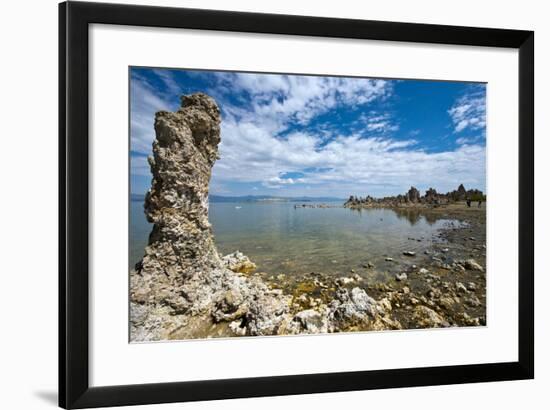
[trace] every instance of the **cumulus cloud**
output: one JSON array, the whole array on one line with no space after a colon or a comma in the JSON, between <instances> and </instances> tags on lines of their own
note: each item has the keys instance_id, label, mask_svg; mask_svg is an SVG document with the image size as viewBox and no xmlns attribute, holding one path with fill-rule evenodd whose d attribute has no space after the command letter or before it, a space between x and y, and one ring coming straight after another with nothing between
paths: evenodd
<instances>
[{"instance_id":1,"label":"cumulus cloud","mask_svg":"<svg viewBox=\"0 0 550 410\"><path fill-rule=\"evenodd\" d=\"M382 109L380 104L391 98L394 92L394 83L386 80L307 76L269 75L219 72L192 75L208 79L204 91L215 97L222 109L220 157L213 169L211 193L233 195L232 186L247 187L249 193L276 193L280 195L339 196L372 194L378 196L402 193L412 185L424 190L432 186L441 191L455 189L459 183L484 189L485 181L485 148L478 138L460 137L456 148L434 152L427 150L419 142L423 131L415 129L398 138L399 122L393 114ZM153 121L155 112L161 109L175 110L179 104L178 94L183 90L173 73L161 70L153 73L163 86L162 92L154 87L148 77L133 76L131 83L131 149L142 154L132 157L132 173L148 175L147 154L154 138ZM482 130L485 125L485 97L478 91L473 91L458 99L448 111L455 131ZM338 115L356 112L352 126L343 127Z\"/></svg>"},{"instance_id":2,"label":"cumulus cloud","mask_svg":"<svg viewBox=\"0 0 550 410\"><path fill-rule=\"evenodd\" d=\"M377 137L365 138L358 135L341 135L322 147L315 144L313 136L299 135L301 149L296 149L296 140L279 140L253 127L239 127L232 129L236 124L227 124L224 128L224 137L229 144L222 143L221 159L214 167L215 178L219 180L247 182L263 181L263 185L270 188L285 188L290 193L294 192L291 186L298 183L308 185L310 194L343 196L351 194L391 194L404 192L411 184L423 189L433 186L441 190L455 189L459 182L478 187L484 187L485 149L482 145L464 145L453 151L430 153L416 146L416 141ZM300 172L304 175L297 180L280 178L280 170ZM256 140L256 145L248 142Z\"/></svg>"},{"instance_id":3,"label":"cumulus cloud","mask_svg":"<svg viewBox=\"0 0 550 410\"><path fill-rule=\"evenodd\" d=\"M314 118L340 105L351 107L361 106L380 98L384 98L390 95L392 91L392 83L386 80L333 77L309 76L294 76L267 74L235 73L222 73L217 75L219 82L215 88L246 93L251 104L245 109L228 108L226 112L240 120L256 121L261 120L264 127L272 132L282 132L292 123L306 125Z\"/></svg>"},{"instance_id":4,"label":"cumulus cloud","mask_svg":"<svg viewBox=\"0 0 550 410\"><path fill-rule=\"evenodd\" d=\"M262 185L268 188L276 189L284 187L286 185L291 185L299 183L304 183L306 180L302 178L296 178L298 179L290 178L281 178L280 176L276 176L270 178L263 182L262 181Z\"/></svg>"}]
</instances>

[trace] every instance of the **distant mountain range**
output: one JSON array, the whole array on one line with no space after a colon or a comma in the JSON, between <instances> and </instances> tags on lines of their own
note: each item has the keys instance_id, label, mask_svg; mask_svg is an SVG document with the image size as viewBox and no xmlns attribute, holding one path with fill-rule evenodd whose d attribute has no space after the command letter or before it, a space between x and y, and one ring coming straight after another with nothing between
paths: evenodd
<instances>
[{"instance_id":1,"label":"distant mountain range","mask_svg":"<svg viewBox=\"0 0 550 410\"><path fill-rule=\"evenodd\" d=\"M295 197L274 196L266 195L257 195L235 196L227 196L209 195L210 202L258 202L269 201L292 202L321 202L342 201L346 200L342 198L332 197L307 197L309 196Z\"/></svg>"},{"instance_id":2,"label":"distant mountain range","mask_svg":"<svg viewBox=\"0 0 550 410\"><path fill-rule=\"evenodd\" d=\"M260 195L230 196L209 195L209 201L213 203L236 202L262 202L266 201L281 202L321 202L344 201L347 199L334 197L310 197L306 196L298 197L288 197L280 196ZM131 194L130 197L131 201L144 201L146 195L142 194Z\"/></svg>"},{"instance_id":3,"label":"distant mountain range","mask_svg":"<svg viewBox=\"0 0 550 410\"><path fill-rule=\"evenodd\" d=\"M131 193L130 196L130 201L134 202L135 201L144 201L145 199L145 195L143 194L139 194Z\"/></svg>"}]
</instances>

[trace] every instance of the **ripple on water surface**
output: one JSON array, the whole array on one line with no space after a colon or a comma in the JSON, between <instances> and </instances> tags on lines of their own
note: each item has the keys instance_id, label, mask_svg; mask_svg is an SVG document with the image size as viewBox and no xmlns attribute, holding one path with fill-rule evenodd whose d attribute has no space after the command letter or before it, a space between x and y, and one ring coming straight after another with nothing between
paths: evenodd
<instances>
[{"instance_id":1,"label":"ripple on water surface","mask_svg":"<svg viewBox=\"0 0 550 410\"><path fill-rule=\"evenodd\" d=\"M293 273L320 272L334 274L342 274L361 267L369 262L376 264L378 268L391 264L386 258L413 263L415 258L404 256L402 252L411 251L421 255L436 239L435 234L452 221L432 214L411 210L396 211L389 209L367 209L359 211L342 208L294 208L294 203L259 203L252 202L239 204L223 203L212 203L210 209L210 216L217 246L224 255L237 249L245 253L258 265L258 269L270 273Z\"/></svg>"},{"instance_id":2,"label":"ripple on water surface","mask_svg":"<svg viewBox=\"0 0 550 410\"><path fill-rule=\"evenodd\" d=\"M312 272L340 275L362 268L369 262L375 264L378 270L391 270L391 265L396 262L413 264L417 258L404 256L403 252L412 251L419 257L436 240L437 230L459 222L417 210L367 209L359 211L340 207L322 208L295 208L292 202L268 203L244 202L240 203L210 203L210 219L218 248L223 255L239 249L258 265L258 270L272 274L287 273L298 274ZM132 202L130 206L130 267L142 257L151 226L145 219L142 202ZM393 257L393 262L385 260Z\"/></svg>"},{"instance_id":3,"label":"ripple on water surface","mask_svg":"<svg viewBox=\"0 0 550 410\"><path fill-rule=\"evenodd\" d=\"M362 267L369 262L375 264L378 270L389 269L395 261L412 263L437 239L436 235L439 230L457 222L437 215L415 210L369 209L358 211L340 207L318 208L295 208L293 202L269 203L246 202L242 203L210 203L210 217L217 246L222 254L230 253L238 249L250 257L258 266L258 270L273 274L284 274L315 272L340 275ZM146 221L141 202L131 202L130 237L130 267L141 258L151 227ZM402 254L407 251L415 252L418 257L407 257ZM386 258L393 258L394 262L386 261Z\"/></svg>"}]
</instances>

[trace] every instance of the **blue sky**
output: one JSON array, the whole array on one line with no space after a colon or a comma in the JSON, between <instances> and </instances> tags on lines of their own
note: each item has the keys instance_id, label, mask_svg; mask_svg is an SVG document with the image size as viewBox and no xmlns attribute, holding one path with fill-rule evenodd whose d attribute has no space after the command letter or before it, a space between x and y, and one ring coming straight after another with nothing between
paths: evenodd
<instances>
[{"instance_id":1,"label":"blue sky","mask_svg":"<svg viewBox=\"0 0 550 410\"><path fill-rule=\"evenodd\" d=\"M443 192L455 189L461 182L468 188L485 189L486 85L477 83L292 75L142 68L135 67L130 69L130 125L131 193L145 193L150 186L151 176L147 162L154 136L153 122L156 110L177 110L181 94L204 92L214 97L222 111L220 158L214 166L210 190L212 195L335 196L364 195L381 196L403 193L412 185L423 191L431 187Z\"/></svg>"}]
</instances>

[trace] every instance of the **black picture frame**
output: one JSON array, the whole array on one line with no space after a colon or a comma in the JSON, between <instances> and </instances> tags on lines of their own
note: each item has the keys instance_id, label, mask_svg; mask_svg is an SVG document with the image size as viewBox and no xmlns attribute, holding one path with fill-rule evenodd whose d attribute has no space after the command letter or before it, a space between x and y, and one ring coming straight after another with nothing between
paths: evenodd
<instances>
[{"instance_id":1,"label":"black picture frame","mask_svg":"<svg viewBox=\"0 0 550 410\"><path fill-rule=\"evenodd\" d=\"M534 34L528 31L372 21L159 7L77 2L71 1L59 4L59 406L66 408L83 408L298 394L526 379L534 378ZM151 384L90 387L88 375L89 366L88 293L89 280L88 263L89 160L88 155L88 76L89 62L88 26L95 23L123 25L328 37L509 48L519 50L519 262L518 269L519 297L518 315L519 321L518 361L514 362L317 374Z\"/></svg>"}]
</instances>

